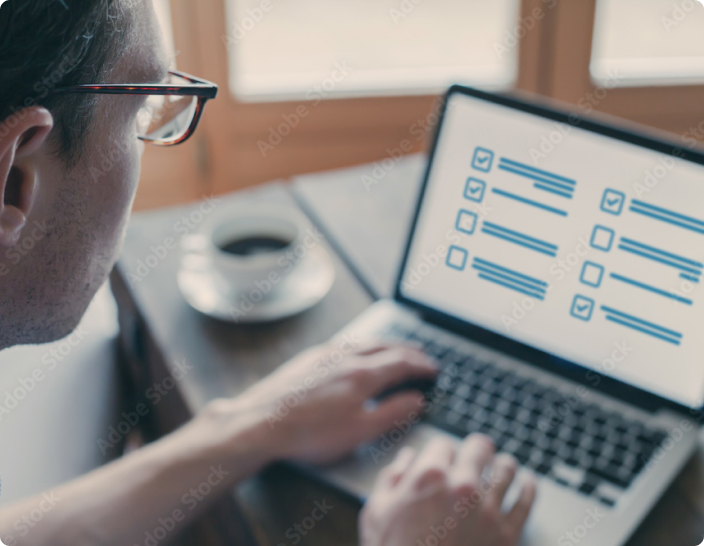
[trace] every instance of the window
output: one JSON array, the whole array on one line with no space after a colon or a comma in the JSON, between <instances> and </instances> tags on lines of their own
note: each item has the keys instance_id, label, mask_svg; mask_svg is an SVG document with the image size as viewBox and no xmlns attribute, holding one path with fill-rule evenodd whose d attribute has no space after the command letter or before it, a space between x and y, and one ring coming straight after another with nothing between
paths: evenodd
<instances>
[{"instance_id":1,"label":"window","mask_svg":"<svg viewBox=\"0 0 704 546\"><path fill-rule=\"evenodd\" d=\"M197 0L155 0L169 40L173 42L179 68L220 84L220 97L210 103L197 134L175 154L170 150L147 149L138 204L141 208L191 200L210 193L225 192L266 181L384 159L411 135L413 152L424 150L432 133L427 120L448 83L468 83L482 88L529 91L684 135L704 140L704 10L697 0ZM424 126L424 138L414 139L412 129Z\"/></svg>"},{"instance_id":2,"label":"window","mask_svg":"<svg viewBox=\"0 0 704 546\"><path fill-rule=\"evenodd\" d=\"M702 5L694 0L598 0L596 13L593 51L590 70L593 78L599 83L617 80L621 86L678 85L704 82L704 10Z\"/></svg>"},{"instance_id":3,"label":"window","mask_svg":"<svg viewBox=\"0 0 704 546\"><path fill-rule=\"evenodd\" d=\"M519 4L517 0L328 0L227 0L228 35L224 39L229 51L230 87L239 99L248 101L306 99L320 91L327 97L420 94L439 94L452 83L462 83L491 88L510 88L517 77L518 65L515 47L500 55L495 48L517 21Z\"/></svg>"},{"instance_id":4,"label":"window","mask_svg":"<svg viewBox=\"0 0 704 546\"><path fill-rule=\"evenodd\" d=\"M175 52L173 30L170 5L169 0L154 0L153 4L155 9L159 25L161 28L166 48L172 59L175 57Z\"/></svg>"}]
</instances>

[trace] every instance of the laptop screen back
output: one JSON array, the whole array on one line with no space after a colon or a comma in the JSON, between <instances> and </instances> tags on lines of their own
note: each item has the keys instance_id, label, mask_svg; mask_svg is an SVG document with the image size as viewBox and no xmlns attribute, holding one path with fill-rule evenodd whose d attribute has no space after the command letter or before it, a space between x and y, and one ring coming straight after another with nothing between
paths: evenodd
<instances>
[{"instance_id":1,"label":"laptop screen back","mask_svg":"<svg viewBox=\"0 0 704 546\"><path fill-rule=\"evenodd\" d=\"M704 399L704 176L704 166L571 125L456 92L450 94L398 291L404 298L689 407L700 407Z\"/></svg>"}]
</instances>

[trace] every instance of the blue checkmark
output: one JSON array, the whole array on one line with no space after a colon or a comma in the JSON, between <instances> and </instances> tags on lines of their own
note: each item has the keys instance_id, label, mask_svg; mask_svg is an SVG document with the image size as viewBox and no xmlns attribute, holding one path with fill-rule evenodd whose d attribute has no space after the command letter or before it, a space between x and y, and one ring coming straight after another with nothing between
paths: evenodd
<instances>
[{"instance_id":1,"label":"blue checkmark","mask_svg":"<svg viewBox=\"0 0 704 546\"><path fill-rule=\"evenodd\" d=\"M626 199L625 193L612 189L607 189L604 193L601 204L601 211L618 216L622 213Z\"/></svg>"},{"instance_id":2,"label":"blue checkmark","mask_svg":"<svg viewBox=\"0 0 704 546\"><path fill-rule=\"evenodd\" d=\"M465 188L464 197L469 200L480 203L483 199L485 194L486 184L484 181L474 178L468 178Z\"/></svg>"},{"instance_id":3,"label":"blue checkmark","mask_svg":"<svg viewBox=\"0 0 704 546\"><path fill-rule=\"evenodd\" d=\"M491 169L493 162L494 156L494 152L485 148L477 147L475 150L472 162L472 167L477 170L488 173Z\"/></svg>"},{"instance_id":4,"label":"blue checkmark","mask_svg":"<svg viewBox=\"0 0 704 546\"><path fill-rule=\"evenodd\" d=\"M570 312L571 316L587 322L591 320L592 315L595 305L594 300L580 295L576 295L573 301L572 307Z\"/></svg>"}]
</instances>

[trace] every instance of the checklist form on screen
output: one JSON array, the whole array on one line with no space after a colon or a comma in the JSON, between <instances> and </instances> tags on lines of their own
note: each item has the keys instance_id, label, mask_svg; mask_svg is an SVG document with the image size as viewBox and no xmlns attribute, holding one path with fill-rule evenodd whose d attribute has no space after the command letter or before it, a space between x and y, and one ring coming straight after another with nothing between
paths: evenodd
<instances>
[{"instance_id":1,"label":"checklist form on screen","mask_svg":"<svg viewBox=\"0 0 704 546\"><path fill-rule=\"evenodd\" d=\"M399 288L402 297L687 406L701 407L704 395L704 166L678 157L587 130L578 124L559 123L547 118L460 93L450 93Z\"/></svg>"}]
</instances>

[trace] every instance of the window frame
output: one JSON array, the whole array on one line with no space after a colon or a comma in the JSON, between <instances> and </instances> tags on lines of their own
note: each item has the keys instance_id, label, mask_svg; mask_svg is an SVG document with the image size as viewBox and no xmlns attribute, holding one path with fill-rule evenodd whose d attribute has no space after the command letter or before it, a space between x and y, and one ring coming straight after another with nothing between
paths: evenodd
<instances>
[{"instance_id":1,"label":"window frame","mask_svg":"<svg viewBox=\"0 0 704 546\"><path fill-rule=\"evenodd\" d=\"M332 98L319 101L241 102L231 92L222 92L218 100L211 102L197 132L177 157L150 149L145 157L138 208L194 200L206 194L227 192L275 179L287 179L297 174L338 168L381 160L397 152L410 153L425 151L432 135L431 123L441 95L409 95L356 98ZM588 114L593 110L682 135L704 136L704 86L627 87L604 89L593 82L590 73L593 34L597 0L521 0L517 28L523 27L518 44L518 74L515 91L537 94L574 105L579 112ZM227 43L226 5L224 0L170 0L174 45L179 69L228 87L230 79ZM272 149L260 149L285 116L299 116L298 125Z\"/></svg>"}]
</instances>

